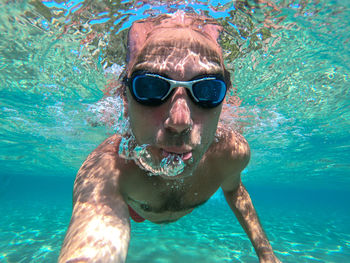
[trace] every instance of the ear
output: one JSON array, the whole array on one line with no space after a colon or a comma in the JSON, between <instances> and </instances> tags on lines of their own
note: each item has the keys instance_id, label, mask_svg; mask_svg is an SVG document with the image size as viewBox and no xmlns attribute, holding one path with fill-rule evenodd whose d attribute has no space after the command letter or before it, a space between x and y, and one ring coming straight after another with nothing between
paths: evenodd
<instances>
[{"instance_id":1,"label":"ear","mask_svg":"<svg viewBox=\"0 0 350 263\"><path fill-rule=\"evenodd\" d=\"M126 97L127 96L123 97L123 103L124 109L123 116L124 118L128 118L128 101Z\"/></svg>"},{"instance_id":2,"label":"ear","mask_svg":"<svg viewBox=\"0 0 350 263\"><path fill-rule=\"evenodd\" d=\"M123 91L119 94L123 102L123 117L126 118L128 117L128 105L129 107L127 95L128 90L127 92L127 87L123 84L121 88L121 91Z\"/></svg>"}]
</instances>

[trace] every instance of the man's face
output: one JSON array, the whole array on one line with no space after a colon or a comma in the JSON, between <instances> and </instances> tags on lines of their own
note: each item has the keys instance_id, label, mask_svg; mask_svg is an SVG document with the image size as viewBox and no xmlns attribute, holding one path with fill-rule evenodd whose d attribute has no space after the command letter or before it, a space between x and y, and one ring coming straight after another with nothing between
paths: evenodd
<instances>
[{"instance_id":1,"label":"man's face","mask_svg":"<svg viewBox=\"0 0 350 263\"><path fill-rule=\"evenodd\" d=\"M152 153L156 159L160 160L170 154L178 154L187 165L180 177L190 175L204 155L214 138L222 106L221 104L214 108L203 108L196 104L188 95L185 87L177 87L163 104L156 106L145 106L134 100L128 88L127 90L128 112L132 131L139 145L146 144L151 145ZM185 37L188 32L184 29L167 29L166 32L159 32L149 39L140 57L129 71L128 76L130 77L133 72L140 70L161 75L173 80L182 81L188 81L198 76L213 74L224 74L224 70L220 63L220 54L216 54L214 50L205 52L199 47L194 50L185 45L182 47L180 42L189 40ZM190 34L205 45L208 40L196 32L190 32ZM168 42L170 36L172 40L172 44Z\"/></svg>"}]
</instances>

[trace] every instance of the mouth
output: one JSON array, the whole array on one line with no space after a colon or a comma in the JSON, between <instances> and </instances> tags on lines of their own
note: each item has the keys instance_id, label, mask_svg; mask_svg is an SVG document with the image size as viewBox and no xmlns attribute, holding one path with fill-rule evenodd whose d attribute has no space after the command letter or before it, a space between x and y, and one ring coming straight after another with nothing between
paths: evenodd
<instances>
[{"instance_id":1,"label":"mouth","mask_svg":"<svg viewBox=\"0 0 350 263\"><path fill-rule=\"evenodd\" d=\"M186 161L192 158L192 150L177 148L170 148L164 149L163 147L162 152L163 157L168 157L170 155L176 155L180 157L183 161Z\"/></svg>"}]
</instances>

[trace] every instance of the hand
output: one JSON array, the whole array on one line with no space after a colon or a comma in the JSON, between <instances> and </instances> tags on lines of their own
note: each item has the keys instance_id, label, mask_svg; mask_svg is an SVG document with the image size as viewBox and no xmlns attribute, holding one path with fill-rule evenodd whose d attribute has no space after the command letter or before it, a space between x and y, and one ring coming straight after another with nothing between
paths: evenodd
<instances>
[{"instance_id":1,"label":"hand","mask_svg":"<svg viewBox=\"0 0 350 263\"><path fill-rule=\"evenodd\" d=\"M274 253L266 253L260 256L259 257L259 262L262 263L281 263L281 262L274 254Z\"/></svg>"}]
</instances>

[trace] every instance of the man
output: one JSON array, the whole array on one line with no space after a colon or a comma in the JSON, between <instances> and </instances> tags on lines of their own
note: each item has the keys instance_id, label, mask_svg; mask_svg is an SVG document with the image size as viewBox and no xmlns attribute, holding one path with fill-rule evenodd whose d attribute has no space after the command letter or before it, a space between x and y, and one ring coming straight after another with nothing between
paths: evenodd
<instances>
[{"instance_id":1,"label":"man","mask_svg":"<svg viewBox=\"0 0 350 263\"><path fill-rule=\"evenodd\" d=\"M218 122L226 92L231 86L229 74L225 68L221 49L217 41L222 28L215 20L193 14L178 12L172 15L164 15L135 22L129 31L128 42L128 56L125 77L122 87L130 125L130 132L128 136L115 135L110 137L91 153L79 171L74 184L74 206L71 220L60 255L59 262L124 262L127 254L130 232L130 216L137 222L148 220L155 223L165 223L175 221L189 213L196 207L205 202L221 187L228 203L249 237L261 262L279 262L275 255L261 226L249 195L241 181L240 174L249 161L250 153L248 143L240 134L220 126Z\"/></svg>"}]
</instances>

